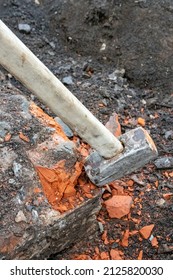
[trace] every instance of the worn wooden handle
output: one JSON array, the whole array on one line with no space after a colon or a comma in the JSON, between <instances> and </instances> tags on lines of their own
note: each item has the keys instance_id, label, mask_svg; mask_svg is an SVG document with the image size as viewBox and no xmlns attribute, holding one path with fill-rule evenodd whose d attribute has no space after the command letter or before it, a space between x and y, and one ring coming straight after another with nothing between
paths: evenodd
<instances>
[{"instance_id":1,"label":"worn wooden handle","mask_svg":"<svg viewBox=\"0 0 173 280\"><path fill-rule=\"evenodd\" d=\"M67 124L72 130L76 131L76 133L102 156L106 158L110 158L121 152L123 148L121 142L113 136L111 132L92 115L92 114L50 71L16 36L0 19L0 64L19 80L32 92L45 104Z\"/></svg>"}]
</instances>

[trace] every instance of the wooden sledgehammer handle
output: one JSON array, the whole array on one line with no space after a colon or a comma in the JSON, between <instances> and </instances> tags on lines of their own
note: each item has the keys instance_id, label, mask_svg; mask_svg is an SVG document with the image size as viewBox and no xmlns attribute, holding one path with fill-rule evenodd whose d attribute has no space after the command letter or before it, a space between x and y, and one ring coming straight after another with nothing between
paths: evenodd
<instances>
[{"instance_id":1,"label":"wooden sledgehammer handle","mask_svg":"<svg viewBox=\"0 0 173 280\"><path fill-rule=\"evenodd\" d=\"M0 19L0 64L19 80L32 92L45 104L67 124L72 130L76 131L76 133L102 156L106 158L111 158L122 151L123 147L120 141L114 137L112 133L92 115L92 114L53 74L15 35Z\"/></svg>"}]
</instances>

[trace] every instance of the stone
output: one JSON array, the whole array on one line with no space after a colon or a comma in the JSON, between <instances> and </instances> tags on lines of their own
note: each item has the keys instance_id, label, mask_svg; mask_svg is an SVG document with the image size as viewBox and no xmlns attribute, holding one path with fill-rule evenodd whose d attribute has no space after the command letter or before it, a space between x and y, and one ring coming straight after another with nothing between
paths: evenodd
<instances>
[{"instance_id":1,"label":"stone","mask_svg":"<svg viewBox=\"0 0 173 280\"><path fill-rule=\"evenodd\" d=\"M122 77L124 77L125 71L125 69L123 68L121 69L116 69L114 72L117 76Z\"/></svg>"},{"instance_id":2,"label":"stone","mask_svg":"<svg viewBox=\"0 0 173 280\"><path fill-rule=\"evenodd\" d=\"M55 52L51 51L48 51L48 54L51 56L55 56Z\"/></svg>"},{"instance_id":3,"label":"stone","mask_svg":"<svg viewBox=\"0 0 173 280\"><path fill-rule=\"evenodd\" d=\"M172 138L173 140L173 130L168 130L170 131L166 131L164 136L166 140L167 139L168 141L169 137L171 139Z\"/></svg>"},{"instance_id":4,"label":"stone","mask_svg":"<svg viewBox=\"0 0 173 280\"><path fill-rule=\"evenodd\" d=\"M143 187L147 184L139 178L136 174L135 174L131 176L131 178L134 182Z\"/></svg>"},{"instance_id":5,"label":"stone","mask_svg":"<svg viewBox=\"0 0 173 280\"><path fill-rule=\"evenodd\" d=\"M117 93L121 93L123 90L123 88L117 84L116 84L114 88L114 91Z\"/></svg>"},{"instance_id":6,"label":"stone","mask_svg":"<svg viewBox=\"0 0 173 280\"><path fill-rule=\"evenodd\" d=\"M20 210L17 214L15 218L15 222L17 223L22 222L27 222L27 219L23 212L23 211Z\"/></svg>"},{"instance_id":7,"label":"stone","mask_svg":"<svg viewBox=\"0 0 173 280\"><path fill-rule=\"evenodd\" d=\"M101 48L100 46L100 50L101 52L105 50L106 48L106 43L102 43Z\"/></svg>"},{"instance_id":8,"label":"stone","mask_svg":"<svg viewBox=\"0 0 173 280\"><path fill-rule=\"evenodd\" d=\"M164 157L166 156L162 157L161 157L155 160L154 163L158 170L159 169L169 169L173 168L173 157L169 156L170 157Z\"/></svg>"},{"instance_id":9,"label":"stone","mask_svg":"<svg viewBox=\"0 0 173 280\"><path fill-rule=\"evenodd\" d=\"M34 209L31 210L33 220L35 221L38 220L39 216L37 211Z\"/></svg>"},{"instance_id":10,"label":"stone","mask_svg":"<svg viewBox=\"0 0 173 280\"><path fill-rule=\"evenodd\" d=\"M29 24L23 23L19 23L18 26L19 31L23 33L28 34L31 32L31 26Z\"/></svg>"},{"instance_id":11,"label":"stone","mask_svg":"<svg viewBox=\"0 0 173 280\"><path fill-rule=\"evenodd\" d=\"M18 177L22 175L22 165L18 163L15 161L13 163L13 167L12 168L15 176Z\"/></svg>"},{"instance_id":12,"label":"stone","mask_svg":"<svg viewBox=\"0 0 173 280\"><path fill-rule=\"evenodd\" d=\"M101 102L103 105L107 107L108 106L108 102L107 99L102 99Z\"/></svg>"},{"instance_id":13,"label":"stone","mask_svg":"<svg viewBox=\"0 0 173 280\"><path fill-rule=\"evenodd\" d=\"M105 88L101 88L101 93L103 97L109 99L111 97L111 93L106 89Z\"/></svg>"},{"instance_id":14,"label":"stone","mask_svg":"<svg viewBox=\"0 0 173 280\"><path fill-rule=\"evenodd\" d=\"M104 228L102 223L100 222L98 222L99 229L100 233L103 233L104 232Z\"/></svg>"},{"instance_id":15,"label":"stone","mask_svg":"<svg viewBox=\"0 0 173 280\"><path fill-rule=\"evenodd\" d=\"M126 83L126 79L123 78L123 77L125 73L125 69L120 69L119 71L118 69L116 70L108 76L109 80L113 81L119 85L121 87Z\"/></svg>"},{"instance_id":16,"label":"stone","mask_svg":"<svg viewBox=\"0 0 173 280\"><path fill-rule=\"evenodd\" d=\"M56 49L56 47L55 43L51 41L50 43L49 41L49 44L54 51Z\"/></svg>"},{"instance_id":17,"label":"stone","mask_svg":"<svg viewBox=\"0 0 173 280\"><path fill-rule=\"evenodd\" d=\"M0 121L0 137L3 137L1 138L5 137L5 136L7 133L8 132L11 130L11 127L9 123L5 121Z\"/></svg>"},{"instance_id":18,"label":"stone","mask_svg":"<svg viewBox=\"0 0 173 280\"><path fill-rule=\"evenodd\" d=\"M9 179L8 183L9 181L9 184L14 184L15 182L15 180L13 179Z\"/></svg>"},{"instance_id":19,"label":"stone","mask_svg":"<svg viewBox=\"0 0 173 280\"><path fill-rule=\"evenodd\" d=\"M64 85L73 85L74 84L73 80L71 76L68 76L64 77L62 81Z\"/></svg>"},{"instance_id":20,"label":"stone","mask_svg":"<svg viewBox=\"0 0 173 280\"><path fill-rule=\"evenodd\" d=\"M112 132L112 133L115 137L119 137L121 134L121 126L118 120L118 115L115 113L113 113L110 117L108 121L105 125L105 126L108 130Z\"/></svg>"},{"instance_id":21,"label":"stone","mask_svg":"<svg viewBox=\"0 0 173 280\"><path fill-rule=\"evenodd\" d=\"M162 208L166 207L165 206L166 201L162 198L161 198L156 201L156 205Z\"/></svg>"},{"instance_id":22,"label":"stone","mask_svg":"<svg viewBox=\"0 0 173 280\"><path fill-rule=\"evenodd\" d=\"M115 72L114 72L110 74L109 74L108 78L110 79L108 80L114 81L116 83L117 82L117 78L118 78Z\"/></svg>"},{"instance_id":23,"label":"stone","mask_svg":"<svg viewBox=\"0 0 173 280\"><path fill-rule=\"evenodd\" d=\"M0 160L1 172L5 172L6 170L12 166L13 162L17 157L17 154L12 150L8 147L4 146L5 147L0 148Z\"/></svg>"}]
</instances>

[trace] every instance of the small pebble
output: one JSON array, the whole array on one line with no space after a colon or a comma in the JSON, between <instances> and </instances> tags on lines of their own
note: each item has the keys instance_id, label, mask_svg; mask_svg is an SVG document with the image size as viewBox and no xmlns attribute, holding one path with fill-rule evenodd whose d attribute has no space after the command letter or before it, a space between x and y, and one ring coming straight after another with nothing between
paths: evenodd
<instances>
[{"instance_id":1,"label":"small pebble","mask_svg":"<svg viewBox=\"0 0 173 280\"><path fill-rule=\"evenodd\" d=\"M52 51L48 51L48 53L50 56L54 56L55 54L56 53Z\"/></svg>"},{"instance_id":2,"label":"small pebble","mask_svg":"<svg viewBox=\"0 0 173 280\"><path fill-rule=\"evenodd\" d=\"M173 157L162 157L160 158L155 160L154 163L158 170L159 169L168 169L173 168Z\"/></svg>"},{"instance_id":3,"label":"small pebble","mask_svg":"<svg viewBox=\"0 0 173 280\"><path fill-rule=\"evenodd\" d=\"M169 138L173 138L173 130L168 130L170 131L166 131L164 136L166 140L167 139L168 141Z\"/></svg>"},{"instance_id":4,"label":"small pebble","mask_svg":"<svg viewBox=\"0 0 173 280\"><path fill-rule=\"evenodd\" d=\"M12 168L15 176L18 177L21 175L22 170L20 169L22 169L22 165L18 163L15 161L13 163L13 167Z\"/></svg>"},{"instance_id":5,"label":"small pebble","mask_svg":"<svg viewBox=\"0 0 173 280\"><path fill-rule=\"evenodd\" d=\"M156 205L160 207L164 207L165 201L163 198L160 198L160 199L156 201Z\"/></svg>"},{"instance_id":6,"label":"small pebble","mask_svg":"<svg viewBox=\"0 0 173 280\"><path fill-rule=\"evenodd\" d=\"M49 44L54 51L56 48L55 43L53 42L49 42Z\"/></svg>"},{"instance_id":7,"label":"small pebble","mask_svg":"<svg viewBox=\"0 0 173 280\"><path fill-rule=\"evenodd\" d=\"M0 137L2 138L6 136L4 135L6 135L9 130L10 132L11 127L9 123L5 121L0 121Z\"/></svg>"},{"instance_id":8,"label":"small pebble","mask_svg":"<svg viewBox=\"0 0 173 280\"><path fill-rule=\"evenodd\" d=\"M13 179L9 179L8 183L9 181L9 184L14 184L15 182L15 180Z\"/></svg>"},{"instance_id":9,"label":"small pebble","mask_svg":"<svg viewBox=\"0 0 173 280\"><path fill-rule=\"evenodd\" d=\"M74 84L71 76L67 76L65 77L64 77L62 81L64 83L62 84L69 85L73 85Z\"/></svg>"},{"instance_id":10,"label":"small pebble","mask_svg":"<svg viewBox=\"0 0 173 280\"><path fill-rule=\"evenodd\" d=\"M18 26L19 31L25 33L25 34L29 34L31 31L31 26L29 24L23 23L19 23Z\"/></svg>"},{"instance_id":11,"label":"small pebble","mask_svg":"<svg viewBox=\"0 0 173 280\"><path fill-rule=\"evenodd\" d=\"M98 222L98 226L99 226L100 233L103 233L104 232L104 228L102 223L100 222Z\"/></svg>"},{"instance_id":12,"label":"small pebble","mask_svg":"<svg viewBox=\"0 0 173 280\"><path fill-rule=\"evenodd\" d=\"M22 222L26 222L27 220L23 212L23 211L20 210L16 216L15 218L15 222L17 223Z\"/></svg>"},{"instance_id":13,"label":"small pebble","mask_svg":"<svg viewBox=\"0 0 173 280\"><path fill-rule=\"evenodd\" d=\"M34 209L33 208L31 212L32 214L33 220L35 220L35 222L38 218L38 212Z\"/></svg>"},{"instance_id":14,"label":"small pebble","mask_svg":"<svg viewBox=\"0 0 173 280\"><path fill-rule=\"evenodd\" d=\"M104 51L106 48L106 43L103 43L100 48L100 51Z\"/></svg>"}]
</instances>

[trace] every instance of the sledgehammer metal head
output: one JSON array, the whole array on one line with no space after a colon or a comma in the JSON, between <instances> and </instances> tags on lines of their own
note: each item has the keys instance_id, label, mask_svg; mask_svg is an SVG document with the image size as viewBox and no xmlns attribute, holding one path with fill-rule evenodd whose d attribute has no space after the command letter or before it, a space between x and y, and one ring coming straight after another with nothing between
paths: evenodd
<instances>
[{"instance_id":1,"label":"sledgehammer metal head","mask_svg":"<svg viewBox=\"0 0 173 280\"><path fill-rule=\"evenodd\" d=\"M146 164L151 160L157 157L158 153L155 145L153 141L147 132L147 131L140 127L136 128L122 135L119 139L124 147L123 152L114 157L110 159L106 159L102 157L95 151L90 154L86 160L85 165L85 170L88 176L93 183L98 186L102 186L122 177L142 167Z\"/></svg>"}]
</instances>

